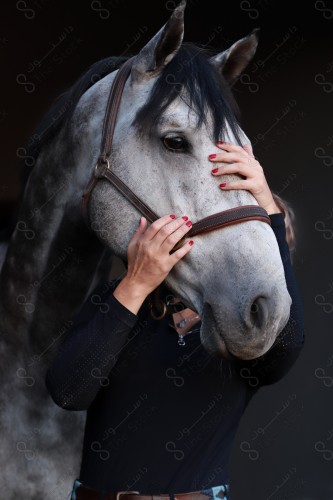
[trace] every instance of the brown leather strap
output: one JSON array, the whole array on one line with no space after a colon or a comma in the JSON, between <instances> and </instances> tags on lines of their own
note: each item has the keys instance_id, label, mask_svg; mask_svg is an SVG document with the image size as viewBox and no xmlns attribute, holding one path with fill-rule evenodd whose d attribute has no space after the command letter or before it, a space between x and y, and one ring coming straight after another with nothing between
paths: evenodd
<instances>
[{"instance_id":1,"label":"brown leather strap","mask_svg":"<svg viewBox=\"0 0 333 500\"><path fill-rule=\"evenodd\" d=\"M225 210L208 216L193 224L190 230L186 235L187 238L199 234L224 227L233 224L250 220L259 220L267 223L271 225L271 221L266 211L262 207L254 205L245 205Z\"/></svg>"},{"instance_id":2,"label":"brown leather strap","mask_svg":"<svg viewBox=\"0 0 333 500\"><path fill-rule=\"evenodd\" d=\"M123 90L126 81L130 73L134 57L132 57L125 62L119 69L113 81L109 95L104 118L102 136L99 159L98 160L91 177L82 196L82 214L87 226L89 227L88 214L88 206L91 194L98 180L102 178L98 171L100 166L108 167L109 163L108 157L109 158L111 151L115 126Z\"/></svg>"},{"instance_id":3,"label":"brown leather strap","mask_svg":"<svg viewBox=\"0 0 333 500\"><path fill-rule=\"evenodd\" d=\"M93 171L93 172L89 181L82 196L82 203L81 205L82 215L87 227L91 229L89 224L88 213L88 207L91 194L93 190L99 179L95 174L96 169L98 165L99 164L97 164Z\"/></svg>"},{"instance_id":4,"label":"brown leather strap","mask_svg":"<svg viewBox=\"0 0 333 500\"><path fill-rule=\"evenodd\" d=\"M259 206L253 205L244 205L210 215L193 224L190 230L186 234L173 248L171 252L172 253L180 248L184 243L185 239L200 234L225 227L229 225L252 220L257 220L271 224L270 218L265 209Z\"/></svg>"},{"instance_id":5,"label":"brown leather strap","mask_svg":"<svg viewBox=\"0 0 333 500\"><path fill-rule=\"evenodd\" d=\"M100 160L105 163L111 153L113 136L123 90L127 79L130 73L134 58L134 56L125 62L119 69L114 81L110 92L106 109L103 127L100 155Z\"/></svg>"},{"instance_id":6,"label":"brown leather strap","mask_svg":"<svg viewBox=\"0 0 333 500\"><path fill-rule=\"evenodd\" d=\"M117 175L113 173L110 169L106 168L102 175L118 189L118 191L122 193L124 197L128 199L131 203L134 206L146 217L149 222L153 222L159 218L159 217L154 211L150 209L146 203L142 200L129 188L127 186Z\"/></svg>"}]
</instances>

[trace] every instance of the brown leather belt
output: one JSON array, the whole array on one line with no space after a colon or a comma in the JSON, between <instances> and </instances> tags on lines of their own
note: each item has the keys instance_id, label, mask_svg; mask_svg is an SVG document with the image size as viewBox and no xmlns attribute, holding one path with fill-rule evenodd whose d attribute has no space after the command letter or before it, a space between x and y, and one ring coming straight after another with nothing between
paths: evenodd
<instances>
[{"instance_id":1,"label":"brown leather belt","mask_svg":"<svg viewBox=\"0 0 333 500\"><path fill-rule=\"evenodd\" d=\"M103 494L97 491L86 486L81 484L75 491L76 495L76 500L172 500L170 494L146 495L142 495L138 492L130 491L126 491L115 493ZM194 491L194 492L174 494L174 500L207 500L210 496L198 491ZM222 490L218 495L221 500L228 497L224 494Z\"/></svg>"}]
</instances>

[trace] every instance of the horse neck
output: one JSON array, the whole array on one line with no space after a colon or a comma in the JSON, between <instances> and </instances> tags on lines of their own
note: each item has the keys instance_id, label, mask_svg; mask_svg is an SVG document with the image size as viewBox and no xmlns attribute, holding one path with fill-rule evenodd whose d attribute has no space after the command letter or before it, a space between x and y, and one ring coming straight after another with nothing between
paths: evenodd
<instances>
[{"instance_id":1,"label":"horse neck","mask_svg":"<svg viewBox=\"0 0 333 500\"><path fill-rule=\"evenodd\" d=\"M15 229L10 240L1 272L0 310L2 338L10 342L16 342L21 348L29 346L40 351L50 343L50 338L57 334L82 303L103 259L105 248L93 233L88 230L80 219L80 207L68 214L66 210L66 205L73 195L75 184L74 174L67 170L71 160L71 152L62 147L60 155L55 154L57 143L52 143L41 152L26 186Z\"/></svg>"}]
</instances>

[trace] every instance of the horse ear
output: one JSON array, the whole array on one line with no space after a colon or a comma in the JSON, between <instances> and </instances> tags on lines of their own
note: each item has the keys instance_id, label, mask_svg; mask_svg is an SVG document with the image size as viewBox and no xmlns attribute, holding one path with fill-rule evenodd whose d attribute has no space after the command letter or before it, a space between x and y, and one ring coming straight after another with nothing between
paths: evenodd
<instances>
[{"instance_id":1,"label":"horse ear","mask_svg":"<svg viewBox=\"0 0 333 500\"><path fill-rule=\"evenodd\" d=\"M247 36L239 40L226 50L212 57L211 61L223 75L227 82L232 86L246 67L250 62L256 51L258 43L258 35L259 29L255 29Z\"/></svg>"},{"instance_id":2,"label":"horse ear","mask_svg":"<svg viewBox=\"0 0 333 500\"><path fill-rule=\"evenodd\" d=\"M186 0L182 0L173 12L169 20L153 38L143 47L134 60L132 68L132 79L140 79L155 76L162 71L164 67L168 64L177 53L181 45L184 34L184 12L186 5Z\"/></svg>"}]
</instances>

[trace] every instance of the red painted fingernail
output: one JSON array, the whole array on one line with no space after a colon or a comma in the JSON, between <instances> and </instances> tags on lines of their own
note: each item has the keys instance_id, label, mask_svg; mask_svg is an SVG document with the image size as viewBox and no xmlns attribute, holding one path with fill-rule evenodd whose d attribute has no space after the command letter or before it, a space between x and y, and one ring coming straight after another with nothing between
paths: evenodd
<instances>
[{"instance_id":1,"label":"red painted fingernail","mask_svg":"<svg viewBox=\"0 0 333 500\"><path fill-rule=\"evenodd\" d=\"M218 186L221 188L225 187L226 185L226 183L222 183Z\"/></svg>"},{"instance_id":2,"label":"red painted fingernail","mask_svg":"<svg viewBox=\"0 0 333 500\"><path fill-rule=\"evenodd\" d=\"M215 159L216 158L216 154L210 154L209 157L209 159Z\"/></svg>"},{"instance_id":3,"label":"red painted fingernail","mask_svg":"<svg viewBox=\"0 0 333 500\"><path fill-rule=\"evenodd\" d=\"M193 222L190 221L186 222L186 226L190 227L191 225L192 227L192 223Z\"/></svg>"},{"instance_id":4,"label":"red painted fingernail","mask_svg":"<svg viewBox=\"0 0 333 500\"><path fill-rule=\"evenodd\" d=\"M211 173L217 173L218 172L218 168L216 168L212 170Z\"/></svg>"},{"instance_id":5,"label":"red painted fingernail","mask_svg":"<svg viewBox=\"0 0 333 500\"><path fill-rule=\"evenodd\" d=\"M182 219L186 221L188 220L188 217L186 216L182 216Z\"/></svg>"},{"instance_id":6,"label":"red painted fingernail","mask_svg":"<svg viewBox=\"0 0 333 500\"><path fill-rule=\"evenodd\" d=\"M191 240L187 243L190 243L188 244L192 246L194 242L195 241Z\"/></svg>"},{"instance_id":7,"label":"red painted fingernail","mask_svg":"<svg viewBox=\"0 0 333 500\"><path fill-rule=\"evenodd\" d=\"M217 145L222 145L226 143L223 141L219 141L218 140Z\"/></svg>"},{"instance_id":8,"label":"red painted fingernail","mask_svg":"<svg viewBox=\"0 0 333 500\"><path fill-rule=\"evenodd\" d=\"M176 216L174 214L170 214L170 218L173 219L175 219Z\"/></svg>"}]
</instances>

